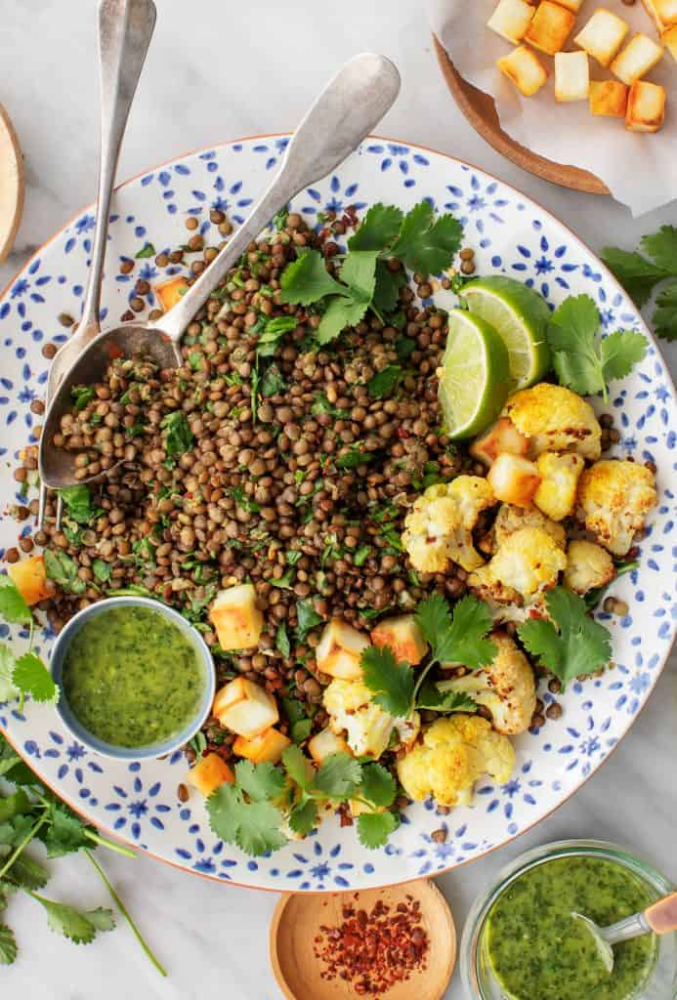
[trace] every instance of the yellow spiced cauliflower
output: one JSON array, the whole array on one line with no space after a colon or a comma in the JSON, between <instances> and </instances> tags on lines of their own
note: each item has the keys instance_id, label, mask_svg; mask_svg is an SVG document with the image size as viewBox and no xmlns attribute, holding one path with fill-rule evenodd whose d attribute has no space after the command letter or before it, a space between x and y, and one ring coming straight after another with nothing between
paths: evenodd
<instances>
[{"instance_id":1,"label":"yellow spiced cauliflower","mask_svg":"<svg viewBox=\"0 0 677 1000\"><path fill-rule=\"evenodd\" d=\"M583 399L568 388L547 383L540 383L532 387L519 391L508 398L503 412L523 435L531 439L529 448L535 457L544 452L573 452L593 461L601 454L601 428L590 405Z\"/></svg>"},{"instance_id":2,"label":"yellow spiced cauliflower","mask_svg":"<svg viewBox=\"0 0 677 1000\"><path fill-rule=\"evenodd\" d=\"M397 731L400 741L406 745L416 738L420 729L420 717L415 711L409 719L396 719L372 701L373 694L361 680L349 680L335 679L324 689L323 704L330 717L329 728L337 735L345 734L345 739L351 751L357 756L368 755L378 759L388 746L393 729Z\"/></svg>"},{"instance_id":3,"label":"yellow spiced cauliflower","mask_svg":"<svg viewBox=\"0 0 677 1000\"><path fill-rule=\"evenodd\" d=\"M606 586L615 577L615 569L612 558L607 550L592 542L585 540L572 540L569 545L567 551L567 564L562 583L569 589L581 595L592 589Z\"/></svg>"},{"instance_id":4,"label":"yellow spiced cauliflower","mask_svg":"<svg viewBox=\"0 0 677 1000\"><path fill-rule=\"evenodd\" d=\"M550 519L535 507L524 508L502 503L488 537L482 540L481 547L484 551L493 553L504 544L507 539L517 531L526 528L538 528L546 531L560 548L564 549L566 545L566 533L563 527Z\"/></svg>"},{"instance_id":5,"label":"yellow spiced cauliflower","mask_svg":"<svg viewBox=\"0 0 677 1000\"><path fill-rule=\"evenodd\" d=\"M534 502L541 511L553 521L559 521L574 514L578 481L584 469L584 460L580 455L573 453L556 454L544 451L537 459L537 467L541 477L541 482L534 496Z\"/></svg>"},{"instance_id":6,"label":"yellow spiced cauliflower","mask_svg":"<svg viewBox=\"0 0 677 1000\"><path fill-rule=\"evenodd\" d=\"M420 802L431 795L441 807L471 804L474 783L484 774L488 774L499 783L505 783L511 775L515 757L513 745L507 737L495 732L487 720L478 716L455 714L450 717L438 718L424 731L423 740L406 753L397 763L397 774L407 796Z\"/></svg>"},{"instance_id":7,"label":"yellow spiced cauliflower","mask_svg":"<svg viewBox=\"0 0 677 1000\"><path fill-rule=\"evenodd\" d=\"M536 527L527 527L516 531L508 537L498 549L489 563L469 575L468 584L483 599L500 603L528 603L546 590L556 585L560 573L566 568L566 555L562 548L546 530Z\"/></svg>"},{"instance_id":8,"label":"yellow spiced cauliflower","mask_svg":"<svg viewBox=\"0 0 677 1000\"><path fill-rule=\"evenodd\" d=\"M437 684L440 691L454 691L468 695L478 704L487 707L491 713L493 726L496 731L505 735L515 735L525 732L529 727L536 705L536 693L533 669L524 654L510 637L502 632L495 632L490 636L497 648L497 654L487 667L470 672L463 677L442 681Z\"/></svg>"},{"instance_id":9,"label":"yellow spiced cauliflower","mask_svg":"<svg viewBox=\"0 0 677 1000\"><path fill-rule=\"evenodd\" d=\"M490 486L484 478L473 476L461 475L449 483L430 486L415 502L405 521L405 530L402 536L402 543L415 569L421 572L434 573L445 572L453 561L468 571L482 565L483 560L474 547L472 533L481 511L494 505L496 501Z\"/></svg>"},{"instance_id":10,"label":"yellow spiced cauliflower","mask_svg":"<svg viewBox=\"0 0 677 1000\"><path fill-rule=\"evenodd\" d=\"M617 556L624 556L633 544L635 532L644 528L646 516L657 503L654 474L645 466L626 460L604 460L596 463L582 474L579 484L577 514L602 545Z\"/></svg>"}]
</instances>

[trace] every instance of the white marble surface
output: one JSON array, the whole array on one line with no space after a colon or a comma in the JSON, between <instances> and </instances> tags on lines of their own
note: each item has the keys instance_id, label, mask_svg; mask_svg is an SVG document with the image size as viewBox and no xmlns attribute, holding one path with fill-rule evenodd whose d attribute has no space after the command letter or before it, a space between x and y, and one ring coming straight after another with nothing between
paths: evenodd
<instances>
[{"instance_id":1,"label":"white marble surface","mask_svg":"<svg viewBox=\"0 0 677 1000\"><path fill-rule=\"evenodd\" d=\"M633 247L639 237L664 222L677 222L675 204L634 222L626 210L611 202L558 189L523 173L503 159L472 132L450 99L433 56L421 0L345 0L338 4L308 0L251 0L238 4L215 0L156 0L160 12L157 30L131 119L118 175L122 178L190 149L234 137L292 128L311 96L344 59L364 49L381 51L397 62L403 77L402 96L381 127L382 134L436 147L480 165L523 190L557 214L596 249L608 243ZM267 925L277 898L274 894L248 892L192 877L142 857L133 862L107 856L102 860L171 974L164 982L144 958L128 930L122 927L91 946L77 948L50 934L30 900L13 901L8 916L17 933L22 954L14 967L0 971L1 996L36 1000L181 1000L220 995L232 1000L271 1000L280 996L268 967ZM0 272L1 288L32 251L94 194L97 152L97 100L94 51L94 0L23 0L2 5L0 99L12 116L23 144L27 170L26 211L13 255ZM626 841L677 880L674 846L677 797L674 770L677 705L677 662L675 656L628 739L578 794L538 828L501 851L439 879L460 928L473 897L502 865L525 849L548 840L575 835ZM53 895L105 906L105 897L84 857L54 863ZM461 1000L463 992L455 977L445 999Z\"/></svg>"}]
</instances>

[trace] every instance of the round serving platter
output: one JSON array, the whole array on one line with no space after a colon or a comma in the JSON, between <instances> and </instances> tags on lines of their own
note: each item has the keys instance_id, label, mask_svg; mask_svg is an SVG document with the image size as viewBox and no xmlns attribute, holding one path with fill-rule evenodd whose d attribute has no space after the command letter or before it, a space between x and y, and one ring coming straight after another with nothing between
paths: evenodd
<instances>
[{"instance_id":1,"label":"round serving platter","mask_svg":"<svg viewBox=\"0 0 677 1000\"><path fill-rule=\"evenodd\" d=\"M676 617L672 552L676 503L668 482L674 478L677 410L669 373L652 339L647 357L628 380L615 383L610 405L622 434L617 453L657 464L660 500L641 548L640 569L615 583L613 593L629 602L630 613L623 619L600 615L612 632L615 669L598 678L570 685L563 699L564 716L516 740L517 761L512 779L502 787L485 780L478 785L474 806L439 816L430 802L409 807L386 848L372 852L360 845L353 830L330 818L315 834L268 857L253 859L217 839L210 829L203 801L196 791L185 804L176 797L187 767L180 752L164 760L127 763L108 760L88 751L61 727L55 710L28 702L20 712L16 704L0 704L0 726L42 780L98 827L170 864L224 882L281 891L330 891L386 885L444 871L483 855L527 830L567 799L601 764L630 727L656 683L670 649ZM396 141L371 137L335 174L298 196L293 205L312 224L321 212L383 201L407 209L425 197L440 211L451 211L465 224L465 243L474 247L479 273L508 274L535 286L554 305L570 294L588 293L597 301L605 328L645 329L639 313L604 266L567 228L521 193L475 168L437 152ZM126 311L138 277L155 284L180 268L157 268L155 254L185 242L185 218L194 214L207 241L221 238L209 220L210 207L220 208L235 223L241 221L278 164L289 138L284 135L242 139L182 157L122 184L114 198L103 301L112 323ZM30 401L43 395L48 366L40 351L45 341L64 338L56 318L61 313L79 316L87 271L94 217L87 208L46 243L0 296L0 342L4 356L0 382L1 471L0 558L16 540L18 525L7 512L12 502L22 502L11 469L38 419L30 412ZM20 650L27 645L27 632L1 625L0 636ZM150 242L155 252L139 259L131 277L118 272L121 260L137 257ZM42 629L37 645L47 657L54 639L49 629ZM448 832L443 843L431 834L441 828Z\"/></svg>"}]
</instances>

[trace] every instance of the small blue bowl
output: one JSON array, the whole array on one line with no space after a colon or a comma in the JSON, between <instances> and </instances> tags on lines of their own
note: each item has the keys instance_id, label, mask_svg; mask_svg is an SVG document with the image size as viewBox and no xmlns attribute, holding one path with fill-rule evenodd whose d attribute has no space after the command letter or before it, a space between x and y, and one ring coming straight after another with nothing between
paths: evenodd
<instances>
[{"instance_id":1,"label":"small blue bowl","mask_svg":"<svg viewBox=\"0 0 677 1000\"><path fill-rule=\"evenodd\" d=\"M122 596L105 599L88 606L73 617L57 637L50 661L50 668L53 679L61 687L61 695L57 707L60 718L76 739L97 753L117 760L134 760L163 757L180 748L194 736L210 714L215 694L215 671L211 653L201 634L176 611L160 602L147 598L131 596ZM86 622L111 608L145 606L162 615L177 626L193 647L203 668L204 680L204 692L200 705L193 718L182 730L169 740L147 746L130 748L114 745L101 740L84 727L71 710L63 688L62 675L64 660L71 641Z\"/></svg>"}]
</instances>

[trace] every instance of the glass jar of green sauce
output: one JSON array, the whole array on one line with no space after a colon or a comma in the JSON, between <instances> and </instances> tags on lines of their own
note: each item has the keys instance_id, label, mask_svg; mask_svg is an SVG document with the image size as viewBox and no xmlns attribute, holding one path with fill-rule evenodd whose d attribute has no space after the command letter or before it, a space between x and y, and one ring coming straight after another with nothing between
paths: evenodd
<instances>
[{"instance_id":1,"label":"glass jar of green sauce","mask_svg":"<svg viewBox=\"0 0 677 1000\"><path fill-rule=\"evenodd\" d=\"M591 934L570 916L572 911L582 912L603 927L644 908L673 889L669 882L648 865L615 845L597 841L564 841L527 852L510 865L475 903L466 923L461 948L461 974L470 1000L674 1000L677 983L677 934L660 937L651 934L614 946L614 971L609 975L598 956Z\"/></svg>"}]
</instances>

